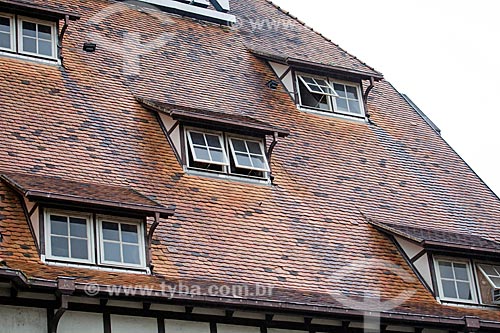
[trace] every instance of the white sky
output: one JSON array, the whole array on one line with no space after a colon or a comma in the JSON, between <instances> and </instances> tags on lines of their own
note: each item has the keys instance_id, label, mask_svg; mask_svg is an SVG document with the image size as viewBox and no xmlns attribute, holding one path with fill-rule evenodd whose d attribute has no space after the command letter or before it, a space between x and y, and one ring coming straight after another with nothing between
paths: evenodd
<instances>
[{"instance_id":1,"label":"white sky","mask_svg":"<svg viewBox=\"0 0 500 333\"><path fill-rule=\"evenodd\" d=\"M327 0L272 0L277 4L332 40L346 50L382 73L400 92L408 95L419 107L442 131L442 136L500 197L500 177L497 172L500 168L500 49L500 1L494 0Z\"/></svg>"}]
</instances>

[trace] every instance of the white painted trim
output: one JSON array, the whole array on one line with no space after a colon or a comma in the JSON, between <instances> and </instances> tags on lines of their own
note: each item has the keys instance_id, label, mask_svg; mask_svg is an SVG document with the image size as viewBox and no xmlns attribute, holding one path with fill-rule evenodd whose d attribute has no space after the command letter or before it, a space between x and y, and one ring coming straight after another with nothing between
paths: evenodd
<instances>
[{"instance_id":1,"label":"white painted trim","mask_svg":"<svg viewBox=\"0 0 500 333\"><path fill-rule=\"evenodd\" d=\"M222 132L212 131L201 130L193 128L187 128L186 133L187 141L193 157L193 160L196 162L226 166L229 166L228 156L225 148L223 134ZM218 137L221 147L224 159L223 162L214 161L210 160L204 160L196 157L194 146L190 133L203 134L205 142L207 139L205 134L216 136ZM210 150L209 152L210 147L207 141L207 147L209 156L211 159Z\"/></svg>"},{"instance_id":2,"label":"white painted trim","mask_svg":"<svg viewBox=\"0 0 500 333\"><path fill-rule=\"evenodd\" d=\"M326 111L321 111L317 109L309 108L303 106L298 104L296 108L300 111L327 117L341 119L363 124L368 124L369 122L365 115L365 117L357 117L344 115L339 113L335 113Z\"/></svg>"},{"instance_id":3,"label":"white painted trim","mask_svg":"<svg viewBox=\"0 0 500 333\"><path fill-rule=\"evenodd\" d=\"M46 252L45 258L48 260L55 260L67 262L91 264L95 264L94 250L94 238L92 224L92 214L72 211L67 210L51 209L45 209L44 212L45 240ZM52 255L51 242L51 235L52 237L51 229L50 214L64 216L68 218L72 217L85 219L87 222L87 240L88 260L69 257L61 257ZM68 247L69 245L68 252L71 253L71 245L69 241ZM68 235L67 237L70 241L71 237L68 230Z\"/></svg>"},{"instance_id":4,"label":"white painted trim","mask_svg":"<svg viewBox=\"0 0 500 333\"><path fill-rule=\"evenodd\" d=\"M16 28L17 26L15 22L15 15L6 13L0 12L0 17L7 18L9 19L10 23L10 48L6 48L0 47L0 50L8 51L12 52L16 52L16 37L15 39L16 33Z\"/></svg>"},{"instance_id":5,"label":"white painted trim","mask_svg":"<svg viewBox=\"0 0 500 333\"><path fill-rule=\"evenodd\" d=\"M478 304L478 300L476 292L476 285L474 276L472 273L472 264L470 260L466 259L455 258L451 257L438 256L433 258L435 268L437 284L439 295L438 297L440 301L447 302L453 302L473 304ZM467 268L467 272L470 284L469 286L471 291L472 300L465 300L458 298L449 298L443 296L443 290L440 270L439 267L439 261L445 261L462 264L465 264Z\"/></svg>"},{"instance_id":6,"label":"white painted trim","mask_svg":"<svg viewBox=\"0 0 500 333\"><path fill-rule=\"evenodd\" d=\"M236 167L244 169L260 171L265 172L270 172L269 165L262 140L250 139L233 135L228 134L227 137L230 147L230 148L234 161ZM247 151L247 156L251 159L252 155L257 156L256 154L252 154L249 149L247 142L251 142L256 143L259 145L261 153L258 157L263 157L264 161L265 168L258 168L258 167L242 165L238 162L232 139L241 140L239 141L244 141Z\"/></svg>"},{"instance_id":7,"label":"white painted trim","mask_svg":"<svg viewBox=\"0 0 500 333\"><path fill-rule=\"evenodd\" d=\"M135 219L119 217L107 215L97 215L96 218L97 232L98 236L97 249L99 254L98 263L101 265L106 265L108 266L129 268L146 269L145 249L143 225L142 221ZM119 235L120 239L118 243L122 252L123 243L121 239L121 224L132 224L137 225L138 233L138 240L139 254L140 264L132 264L121 262L108 261L104 259L104 253L102 225L103 220L106 222L116 223L119 224ZM123 261L123 254L122 259Z\"/></svg>"},{"instance_id":8,"label":"white painted trim","mask_svg":"<svg viewBox=\"0 0 500 333\"><path fill-rule=\"evenodd\" d=\"M57 53L58 36L57 33L57 22L41 20L23 16L17 16L18 42L18 53L46 59L58 60ZM46 25L51 27L51 33L52 41L51 39L52 47L52 56L48 56L44 55L38 53L38 43L39 39L37 35L35 38L37 47L37 52L29 52L23 50L23 34L22 23L25 22L32 23L36 24L37 28L36 32L38 33L38 24Z\"/></svg>"}]
</instances>

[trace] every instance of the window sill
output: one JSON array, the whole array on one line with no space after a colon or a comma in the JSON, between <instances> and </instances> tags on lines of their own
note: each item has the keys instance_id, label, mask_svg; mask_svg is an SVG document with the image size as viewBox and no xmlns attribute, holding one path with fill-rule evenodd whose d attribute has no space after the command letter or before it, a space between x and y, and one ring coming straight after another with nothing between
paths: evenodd
<instances>
[{"instance_id":1,"label":"window sill","mask_svg":"<svg viewBox=\"0 0 500 333\"><path fill-rule=\"evenodd\" d=\"M94 264L72 263L59 261L55 261L50 259L47 259L42 255L41 261L46 264L52 266L65 267L78 268L82 268L100 271L113 272L131 273L136 274L150 275L152 271L148 268L141 268L117 267L101 266L97 266Z\"/></svg>"},{"instance_id":2,"label":"window sill","mask_svg":"<svg viewBox=\"0 0 500 333\"><path fill-rule=\"evenodd\" d=\"M58 67L62 66L61 65L61 61L58 59L49 59L41 58L34 56L30 56L22 54L16 53L11 52L3 50L0 50L0 56L7 58L8 58L27 61L34 63L48 65Z\"/></svg>"},{"instance_id":3,"label":"window sill","mask_svg":"<svg viewBox=\"0 0 500 333\"><path fill-rule=\"evenodd\" d=\"M359 117L346 115L338 113L335 113L327 111L323 111L310 108L307 108L300 105L297 105L297 109L300 111L323 116L334 118L346 120L358 123L365 124L369 124L368 120L365 116Z\"/></svg>"},{"instance_id":4,"label":"window sill","mask_svg":"<svg viewBox=\"0 0 500 333\"><path fill-rule=\"evenodd\" d=\"M184 170L187 175L197 176L209 178L214 179L220 179L238 182L243 183L258 185L272 185L270 179L263 179L249 178L242 176L238 176L213 172L208 172L197 170L190 169L184 166Z\"/></svg>"}]
</instances>

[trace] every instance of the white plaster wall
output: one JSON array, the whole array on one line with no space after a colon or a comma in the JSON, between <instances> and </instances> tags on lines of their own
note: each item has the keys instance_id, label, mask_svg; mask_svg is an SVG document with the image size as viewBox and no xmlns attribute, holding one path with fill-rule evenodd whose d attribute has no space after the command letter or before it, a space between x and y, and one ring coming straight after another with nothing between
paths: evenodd
<instances>
[{"instance_id":1,"label":"white plaster wall","mask_svg":"<svg viewBox=\"0 0 500 333\"><path fill-rule=\"evenodd\" d=\"M179 127L175 127L177 128L171 133L170 138L175 149L180 156L181 148L181 141ZM176 122L176 121L167 115L165 114L160 113L160 118L166 130L168 131L173 127Z\"/></svg>"},{"instance_id":2,"label":"white plaster wall","mask_svg":"<svg viewBox=\"0 0 500 333\"><path fill-rule=\"evenodd\" d=\"M103 318L102 314L95 313L75 312L71 311L67 311L61 318L58 328L58 333L103 333L104 331Z\"/></svg>"},{"instance_id":3,"label":"white plaster wall","mask_svg":"<svg viewBox=\"0 0 500 333\"><path fill-rule=\"evenodd\" d=\"M165 329L166 333L210 333L210 324L202 322L195 322L175 320L165 320Z\"/></svg>"},{"instance_id":4,"label":"white plaster wall","mask_svg":"<svg viewBox=\"0 0 500 333\"><path fill-rule=\"evenodd\" d=\"M406 240L400 237L395 237L396 240L406 254L410 259L420 252L424 248L412 242Z\"/></svg>"},{"instance_id":5,"label":"white plaster wall","mask_svg":"<svg viewBox=\"0 0 500 333\"><path fill-rule=\"evenodd\" d=\"M156 318L150 318L138 317L115 315L111 315L111 331L114 333L158 333L158 324Z\"/></svg>"},{"instance_id":6,"label":"white plaster wall","mask_svg":"<svg viewBox=\"0 0 500 333\"><path fill-rule=\"evenodd\" d=\"M415 267L422 277L432 290L433 290L433 286L432 282L431 271L429 265L428 255L426 254L413 263Z\"/></svg>"},{"instance_id":7,"label":"white plaster wall","mask_svg":"<svg viewBox=\"0 0 500 333\"><path fill-rule=\"evenodd\" d=\"M220 324L218 325L217 326L217 333L260 333L260 328L258 327L241 326L237 325L230 325Z\"/></svg>"},{"instance_id":8,"label":"white plaster wall","mask_svg":"<svg viewBox=\"0 0 500 333\"><path fill-rule=\"evenodd\" d=\"M47 333L47 314L46 309L41 309L24 307L2 306L0 308L0 329L1 333Z\"/></svg>"},{"instance_id":9,"label":"white plaster wall","mask_svg":"<svg viewBox=\"0 0 500 333\"><path fill-rule=\"evenodd\" d=\"M35 234L37 244L40 245L39 235L40 233L39 208L37 208L34 212L30 219L33 230ZM25 198L24 200L27 208L28 214L34 206L35 204L31 202Z\"/></svg>"},{"instance_id":10,"label":"white plaster wall","mask_svg":"<svg viewBox=\"0 0 500 333\"><path fill-rule=\"evenodd\" d=\"M291 70L283 79L282 77L282 82L286 90L291 94L293 99L295 97L294 92L293 76ZM289 66L277 63L272 62L268 62L273 70L278 77L281 77L289 67Z\"/></svg>"}]
</instances>

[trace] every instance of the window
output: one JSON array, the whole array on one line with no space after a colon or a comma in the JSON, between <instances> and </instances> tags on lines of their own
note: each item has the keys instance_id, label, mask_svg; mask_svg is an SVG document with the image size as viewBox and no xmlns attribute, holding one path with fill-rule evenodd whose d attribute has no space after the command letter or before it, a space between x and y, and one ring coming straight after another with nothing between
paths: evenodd
<instances>
[{"instance_id":1,"label":"window","mask_svg":"<svg viewBox=\"0 0 500 333\"><path fill-rule=\"evenodd\" d=\"M91 222L90 215L87 214L52 211L48 211L46 215L47 225L46 239L47 249L47 257L55 259L66 260L89 263L93 262L91 247Z\"/></svg>"},{"instance_id":2,"label":"window","mask_svg":"<svg viewBox=\"0 0 500 333\"><path fill-rule=\"evenodd\" d=\"M117 266L131 268L145 268L145 247L143 225L139 220L107 216L99 216L95 219L92 214L48 209L45 213L45 226L46 256L47 260L92 264L107 266ZM97 237L94 237L95 226L97 230Z\"/></svg>"},{"instance_id":3,"label":"window","mask_svg":"<svg viewBox=\"0 0 500 333\"><path fill-rule=\"evenodd\" d=\"M57 59L57 26L56 22L46 21L13 15L0 13L0 50L12 52L47 59Z\"/></svg>"},{"instance_id":4,"label":"window","mask_svg":"<svg viewBox=\"0 0 500 333\"><path fill-rule=\"evenodd\" d=\"M438 285L441 299L445 300L467 302L476 302L476 299L473 287L473 277L469 261L450 260L444 259L438 259L436 262L436 266Z\"/></svg>"},{"instance_id":5,"label":"window","mask_svg":"<svg viewBox=\"0 0 500 333\"><path fill-rule=\"evenodd\" d=\"M479 265L478 265L480 269L484 275L488 280L493 287L497 289L500 289L500 266L490 265L485 264L481 264Z\"/></svg>"},{"instance_id":6,"label":"window","mask_svg":"<svg viewBox=\"0 0 500 333\"><path fill-rule=\"evenodd\" d=\"M100 249L100 255L101 263L123 266L132 266L143 267L144 248L143 235L141 224L133 221L117 221L114 219L106 217L99 217Z\"/></svg>"},{"instance_id":7,"label":"window","mask_svg":"<svg viewBox=\"0 0 500 333\"><path fill-rule=\"evenodd\" d=\"M339 81L324 77L317 77L303 74L297 76L297 81L299 96L299 104L304 107L322 111L360 117L364 117L364 112L361 95L360 85L356 83Z\"/></svg>"},{"instance_id":8,"label":"window","mask_svg":"<svg viewBox=\"0 0 500 333\"><path fill-rule=\"evenodd\" d=\"M187 155L187 167L191 169L242 176L261 179L266 178L268 172L270 171L265 151L265 147L264 140L250 137L245 137L227 133L194 129L186 129L187 145L186 149Z\"/></svg>"},{"instance_id":9,"label":"window","mask_svg":"<svg viewBox=\"0 0 500 333\"><path fill-rule=\"evenodd\" d=\"M14 51L15 38L14 25L14 16L0 13L0 50Z\"/></svg>"}]
</instances>

